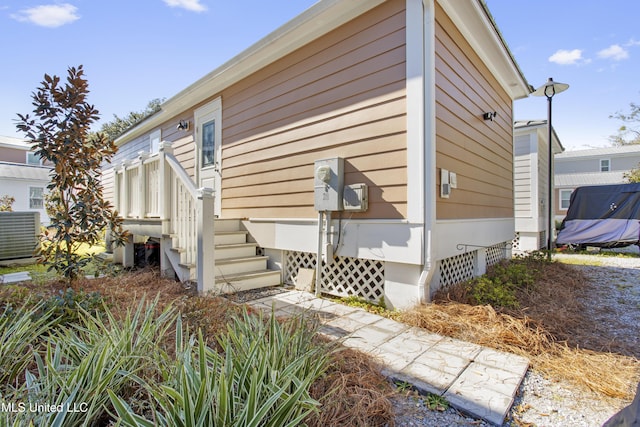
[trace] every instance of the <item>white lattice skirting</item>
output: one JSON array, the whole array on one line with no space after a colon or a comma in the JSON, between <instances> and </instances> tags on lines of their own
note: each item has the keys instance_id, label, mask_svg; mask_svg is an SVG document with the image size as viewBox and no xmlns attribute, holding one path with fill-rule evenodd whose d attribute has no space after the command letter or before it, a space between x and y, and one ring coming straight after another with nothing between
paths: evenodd
<instances>
[{"instance_id":1,"label":"white lattice skirting","mask_svg":"<svg viewBox=\"0 0 640 427\"><path fill-rule=\"evenodd\" d=\"M471 251L456 256L444 259L440 263L440 287L443 287L463 282L472 279L476 270L477 256L477 251Z\"/></svg>"},{"instance_id":2,"label":"white lattice skirting","mask_svg":"<svg viewBox=\"0 0 640 427\"><path fill-rule=\"evenodd\" d=\"M497 264L501 261L507 258L507 248L509 244L507 242L499 244L486 248L486 266L487 268Z\"/></svg>"},{"instance_id":3,"label":"white lattice skirting","mask_svg":"<svg viewBox=\"0 0 640 427\"><path fill-rule=\"evenodd\" d=\"M349 296L356 296L377 303L384 297L384 263L380 261L348 257L335 257L334 262L330 265L323 264L323 281L320 292L331 295L344 297ZM295 251L285 251L284 276L284 283L292 284L300 268L307 268L314 269L316 265L316 254L312 253Z\"/></svg>"},{"instance_id":4,"label":"white lattice skirting","mask_svg":"<svg viewBox=\"0 0 640 427\"><path fill-rule=\"evenodd\" d=\"M440 261L439 270L439 286L443 287L452 285L472 279L476 275L477 265L480 259L480 251L483 251L485 265L485 269L492 266L509 257L509 253L508 248L513 244L510 242L505 242L477 250L467 252Z\"/></svg>"}]
</instances>

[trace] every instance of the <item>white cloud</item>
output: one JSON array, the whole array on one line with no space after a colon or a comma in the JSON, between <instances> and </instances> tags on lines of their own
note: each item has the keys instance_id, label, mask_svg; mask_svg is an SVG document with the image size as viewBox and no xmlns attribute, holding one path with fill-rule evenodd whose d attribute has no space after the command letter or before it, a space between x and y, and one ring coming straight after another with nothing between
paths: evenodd
<instances>
[{"instance_id":1,"label":"white cloud","mask_svg":"<svg viewBox=\"0 0 640 427\"><path fill-rule=\"evenodd\" d=\"M582 50L578 49L568 50L564 50L562 49L557 51L552 55L548 58L549 62L556 63L562 65L571 65L579 63L582 61Z\"/></svg>"},{"instance_id":2,"label":"white cloud","mask_svg":"<svg viewBox=\"0 0 640 427\"><path fill-rule=\"evenodd\" d=\"M194 12L203 12L207 10L206 6L200 3L200 0L163 0L168 6L182 8Z\"/></svg>"},{"instance_id":3,"label":"white cloud","mask_svg":"<svg viewBox=\"0 0 640 427\"><path fill-rule=\"evenodd\" d=\"M36 25L50 28L54 28L71 23L79 19L80 17L77 13L77 8L71 4L63 3L64 4L50 5L42 5L27 9L23 9L16 14L11 15L12 18L21 22L28 22Z\"/></svg>"},{"instance_id":4,"label":"white cloud","mask_svg":"<svg viewBox=\"0 0 640 427\"><path fill-rule=\"evenodd\" d=\"M618 44L614 44L605 49L601 50L597 53L598 57L604 59L611 59L615 61L618 61L626 59L629 57L629 52Z\"/></svg>"}]
</instances>

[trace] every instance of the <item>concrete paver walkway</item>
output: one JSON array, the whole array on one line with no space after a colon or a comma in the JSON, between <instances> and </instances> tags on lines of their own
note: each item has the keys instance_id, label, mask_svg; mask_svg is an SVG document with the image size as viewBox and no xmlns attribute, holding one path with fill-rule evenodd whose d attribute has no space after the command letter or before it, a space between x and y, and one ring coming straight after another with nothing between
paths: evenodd
<instances>
[{"instance_id":1,"label":"concrete paver walkway","mask_svg":"<svg viewBox=\"0 0 640 427\"><path fill-rule=\"evenodd\" d=\"M345 346L357 349L374 357L384 366L383 374L392 379L409 383L421 391L442 395L453 407L496 425L501 425L514 400L516 392L528 368L528 360L523 357L498 351L471 343L449 338L400 323L355 307L351 307L315 297L309 293L294 290L248 302L254 308L271 311L273 309L277 316L288 316L305 312L319 316L321 323L320 332L326 336L340 341Z\"/></svg>"}]
</instances>

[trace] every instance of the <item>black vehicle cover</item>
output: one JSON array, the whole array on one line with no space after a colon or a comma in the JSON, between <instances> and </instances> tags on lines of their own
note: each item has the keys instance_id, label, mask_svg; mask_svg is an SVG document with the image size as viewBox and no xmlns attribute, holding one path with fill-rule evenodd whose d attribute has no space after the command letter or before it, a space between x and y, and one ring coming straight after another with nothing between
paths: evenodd
<instances>
[{"instance_id":1,"label":"black vehicle cover","mask_svg":"<svg viewBox=\"0 0 640 427\"><path fill-rule=\"evenodd\" d=\"M625 184L577 187L570 197L570 205L557 237L557 245L572 244L608 247L623 246L640 243L640 182L639 183Z\"/></svg>"}]
</instances>

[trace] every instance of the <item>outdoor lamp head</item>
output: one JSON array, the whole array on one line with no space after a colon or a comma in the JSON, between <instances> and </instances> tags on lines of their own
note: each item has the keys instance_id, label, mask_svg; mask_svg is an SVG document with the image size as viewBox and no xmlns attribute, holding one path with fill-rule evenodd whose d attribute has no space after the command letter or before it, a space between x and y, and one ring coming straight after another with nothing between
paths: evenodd
<instances>
[{"instance_id":1,"label":"outdoor lamp head","mask_svg":"<svg viewBox=\"0 0 640 427\"><path fill-rule=\"evenodd\" d=\"M549 78L545 84L541 86L532 93L533 96L546 96L547 98L551 98L556 94L564 91L568 89L569 85L564 83L554 82L552 78Z\"/></svg>"}]
</instances>

